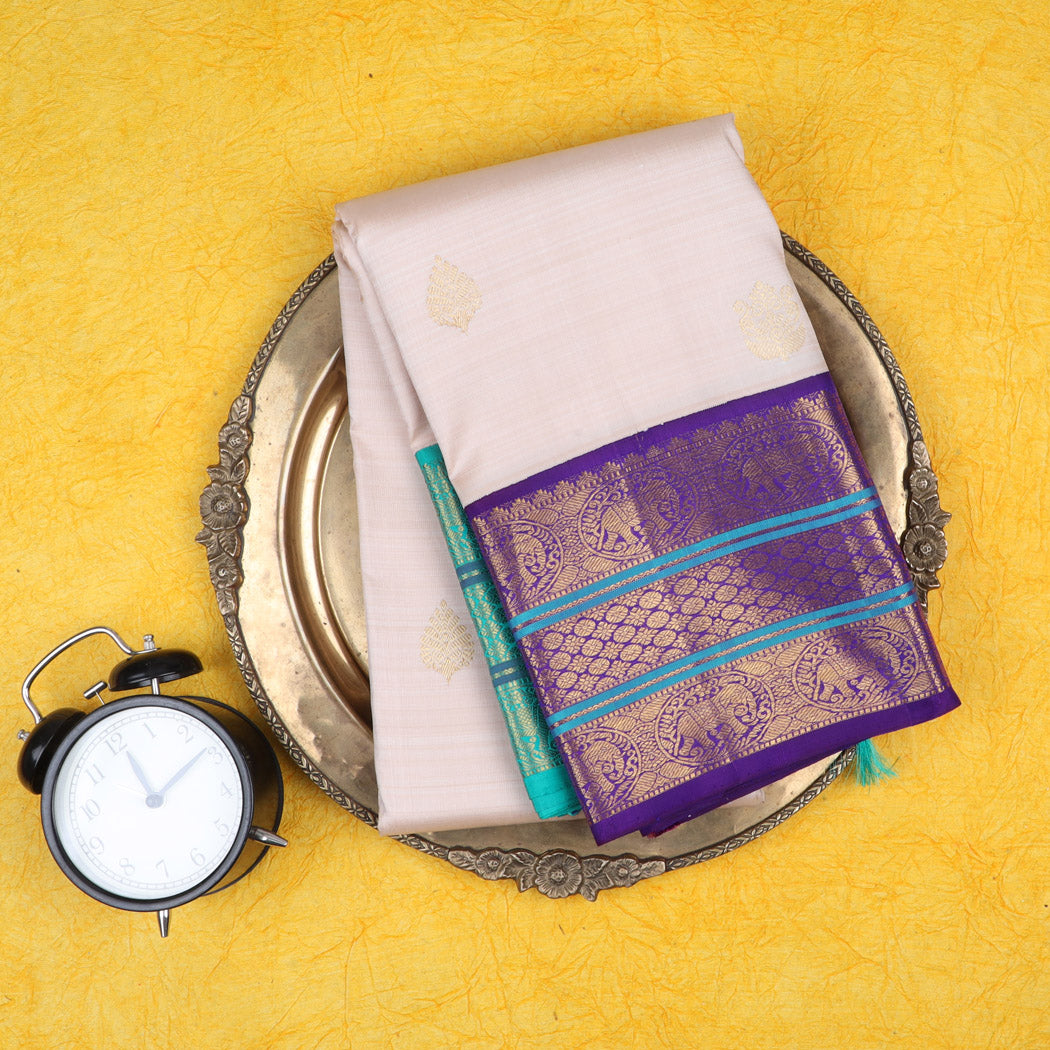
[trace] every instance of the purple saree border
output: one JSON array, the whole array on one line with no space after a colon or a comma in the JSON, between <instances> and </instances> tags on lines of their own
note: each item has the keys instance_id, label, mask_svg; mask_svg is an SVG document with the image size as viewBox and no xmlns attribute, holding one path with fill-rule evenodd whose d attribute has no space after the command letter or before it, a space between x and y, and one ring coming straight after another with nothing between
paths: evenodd
<instances>
[{"instance_id":1,"label":"purple saree border","mask_svg":"<svg viewBox=\"0 0 1050 1050\"><path fill-rule=\"evenodd\" d=\"M845 415L829 373L822 372L781 387L776 387L692 412L592 450L479 498L464 508L469 519L474 519L507 502L532 496L537 489L548 488L587 471L599 471L610 462L644 453L654 445L661 445L678 438L689 438L699 426L709 427L751 412L767 411L793 399L821 393L828 394L835 411L845 420ZM851 451L862 466L863 460L848 428L843 429L849 435ZM864 465L863 475L868 473Z\"/></svg>"},{"instance_id":2,"label":"purple saree border","mask_svg":"<svg viewBox=\"0 0 1050 1050\"><path fill-rule=\"evenodd\" d=\"M839 720L808 729L803 718L789 735L786 725L776 732L768 744L707 771L673 778L678 781L648 795L648 789L639 791L633 804L629 793L608 795L600 781L590 782L586 747L577 755L573 750L575 728L556 741L590 820L595 841L600 845L636 831L653 836L770 784L872 736L888 733L939 717L959 706L959 701L946 676L920 612L905 633L926 657L916 655L929 678L909 695L909 683L889 683L897 700L857 714L842 710ZM774 427L782 424L784 415L806 421L813 410L823 414L822 422L842 444L838 453L853 471L837 475L824 473L824 467L814 463L815 477L828 478L830 487L819 491L820 500L792 477L783 507L747 500L744 517L711 524L741 528L777 510L794 516L800 513L792 498L813 495L803 510L829 499L839 500L874 485L829 373L823 372L792 383L738 398L660 424L602 446L475 500L466 510L474 528L488 516L516 504L526 516L532 499L567 499L574 494L573 483L583 475L600 476L613 464L648 459L660 450L706 448L704 437L720 431L724 424L753 423L761 433L764 418L772 416ZM878 549L866 557L886 556L899 566L905 580L911 579L880 500L871 510L878 527ZM584 658L577 642L563 646L560 637L540 652L523 652L530 675L536 683L539 667L547 657L547 650L576 659ZM542 708L549 722L561 691L573 688L573 682L551 684L546 691L537 683ZM773 692L791 717L797 686ZM655 722L650 719L630 724L652 745ZM827 551L827 570L844 568L830 561L840 553L810 536L807 542ZM686 697L667 716L674 723L696 698ZM495 580L500 579L491 562L492 551L483 539L482 552ZM638 759L657 782L660 778L648 755ZM790 668L778 666L773 676L789 685ZM498 583L504 606L517 593ZM595 569L586 589L592 589L607 573ZM702 469L706 464L702 456L696 463L679 465L683 471ZM616 639L628 660L630 638ZM653 548L662 560L678 548ZM555 491L564 483L569 490L559 497ZM735 734L731 723L725 743ZM523 603L524 609L535 607L535 601ZM775 571L790 574L791 565ZM641 695L637 704L653 699ZM766 454L760 446L754 454ZM797 556L785 554L789 562ZM856 572L856 558L850 558Z\"/></svg>"},{"instance_id":3,"label":"purple saree border","mask_svg":"<svg viewBox=\"0 0 1050 1050\"><path fill-rule=\"evenodd\" d=\"M939 693L884 710L868 713L823 727L740 758L591 825L596 843L602 845L634 831L647 835L657 835L716 808L773 783L818 761L851 747L864 740L932 720L959 707L960 702L953 688L949 686Z\"/></svg>"}]
</instances>

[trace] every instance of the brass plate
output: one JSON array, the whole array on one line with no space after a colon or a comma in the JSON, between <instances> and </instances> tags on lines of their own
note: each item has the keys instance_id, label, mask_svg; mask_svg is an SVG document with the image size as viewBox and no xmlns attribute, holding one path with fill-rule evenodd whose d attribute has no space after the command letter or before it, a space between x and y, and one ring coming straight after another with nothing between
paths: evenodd
<instances>
[{"instance_id":1,"label":"brass plate","mask_svg":"<svg viewBox=\"0 0 1050 1050\"><path fill-rule=\"evenodd\" d=\"M236 659L250 691L277 737L312 780L350 813L374 827L377 796L370 725L365 629L357 540L356 504L335 266L331 256L311 274L282 311L260 349L219 437L220 456L200 501L204 528L198 538L208 551L211 576ZM509 878L556 898L576 893L593 900L598 892L718 856L752 840L804 807L851 762L852 749L816 764L766 789L763 803L725 806L652 841L635 834L597 848L584 822L577 820L400 837L404 843L488 879ZM855 298L815 256L784 235L787 265L813 324L861 446L922 595L937 585L936 572L944 561L943 513L907 384L883 338Z\"/></svg>"}]
</instances>

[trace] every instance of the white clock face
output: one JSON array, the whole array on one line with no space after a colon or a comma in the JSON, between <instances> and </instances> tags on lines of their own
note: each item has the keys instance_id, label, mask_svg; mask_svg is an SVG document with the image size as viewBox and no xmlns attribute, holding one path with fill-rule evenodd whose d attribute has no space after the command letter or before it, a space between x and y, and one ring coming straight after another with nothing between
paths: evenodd
<instances>
[{"instance_id":1,"label":"white clock face","mask_svg":"<svg viewBox=\"0 0 1050 1050\"><path fill-rule=\"evenodd\" d=\"M237 838L244 808L244 792L239 771L226 743L210 727L191 714L165 706L136 706L94 723L71 748L57 776L52 802L55 833L70 861L91 882L114 895L140 900L159 900L177 895L199 884L223 863Z\"/></svg>"}]
</instances>

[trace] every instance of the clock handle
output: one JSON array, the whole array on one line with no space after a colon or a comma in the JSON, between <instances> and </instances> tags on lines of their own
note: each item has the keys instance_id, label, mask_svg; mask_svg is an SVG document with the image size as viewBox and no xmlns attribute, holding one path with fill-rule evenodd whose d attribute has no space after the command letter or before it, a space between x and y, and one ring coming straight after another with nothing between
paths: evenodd
<instances>
[{"instance_id":1,"label":"clock handle","mask_svg":"<svg viewBox=\"0 0 1050 1050\"><path fill-rule=\"evenodd\" d=\"M18 762L18 777L25 787L36 794L40 794L49 763L62 742L87 714L72 708L62 708L43 715L30 696L31 686L42 671L61 654L77 643L93 635L103 634L111 638L120 649L131 657L137 653L108 627L98 626L82 631L61 643L39 661L27 676L22 685L22 700L33 717L35 725L32 731L20 731L18 735L23 742ZM100 683L88 691L84 696L97 695L106 684ZM152 639L147 636L147 646L152 645Z\"/></svg>"},{"instance_id":2,"label":"clock handle","mask_svg":"<svg viewBox=\"0 0 1050 1050\"><path fill-rule=\"evenodd\" d=\"M37 677L55 658L75 644L91 636L98 634L105 634L113 640L121 650L130 656L135 655L136 651L129 646L113 631L107 627L97 626L80 632L60 644L39 661L26 678L22 687L22 699L38 726L44 718L30 696L30 687Z\"/></svg>"}]
</instances>

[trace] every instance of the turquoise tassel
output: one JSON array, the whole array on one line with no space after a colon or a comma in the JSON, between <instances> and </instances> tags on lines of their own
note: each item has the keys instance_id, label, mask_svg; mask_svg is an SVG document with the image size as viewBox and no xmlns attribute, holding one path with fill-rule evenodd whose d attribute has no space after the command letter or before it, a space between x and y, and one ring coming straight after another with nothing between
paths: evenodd
<instances>
[{"instance_id":1,"label":"turquoise tassel","mask_svg":"<svg viewBox=\"0 0 1050 1050\"><path fill-rule=\"evenodd\" d=\"M869 739L861 742L856 746L855 775L859 783L864 786L869 786L881 780L897 776L896 772L888 765L877 749L873 741Z\"/></svg>"}]
</instances>

